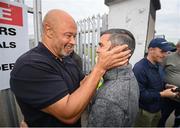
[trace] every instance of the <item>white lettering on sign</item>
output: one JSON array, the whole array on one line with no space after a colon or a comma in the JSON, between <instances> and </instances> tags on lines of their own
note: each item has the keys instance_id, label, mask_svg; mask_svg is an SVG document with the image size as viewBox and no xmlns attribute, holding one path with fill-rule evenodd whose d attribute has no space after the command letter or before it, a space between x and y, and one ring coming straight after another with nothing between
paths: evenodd
<instances>
[{"instance_id":1,"label":"white lettering on sign","mask_svg":"<svg viewBox=\"0 0 180 128\"><path fill-rule=\"evenodd\" d=\"M7 8L4 8L0 7L0 19L9 20L7 21L12 21L11 14L11 9Z\"/></svg>"}]
</instances>

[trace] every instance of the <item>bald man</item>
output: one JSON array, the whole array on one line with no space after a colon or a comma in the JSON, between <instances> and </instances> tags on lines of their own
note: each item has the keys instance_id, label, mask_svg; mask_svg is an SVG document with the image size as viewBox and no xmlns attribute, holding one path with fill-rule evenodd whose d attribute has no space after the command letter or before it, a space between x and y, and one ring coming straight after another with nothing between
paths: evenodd
<instances>
[{"instance_id":1,"label":"bald man","mask_svg":"<svg viewBox=\"0 0 180 128\"><path fill-rule=\"evenodd\" d=\"M77 66L71 58L65 56L69 55L67 48L68 45L68 49L76 44L75 40L77 31L77 27L75 22L71 16L67 13L61 10L54 9L48 12L43 21L43 25L42 42L39 42L38 46L30 50L18 58L15 64L14 68L11 73L10 84L11 89L14 93L18 103L24 116L24 119L28 126L58 126L56 127L65 126L81 126L80 118L82 113L88 104L95 91L97 87L98 82L108 69L122 65L127 62L130 55L130 50L125 50L127 47L127 45L120 46L113 49L109 51L109 50L99 53L98 63L93 67L92 72L85 78Z\"/></svg>"}]
</instances>

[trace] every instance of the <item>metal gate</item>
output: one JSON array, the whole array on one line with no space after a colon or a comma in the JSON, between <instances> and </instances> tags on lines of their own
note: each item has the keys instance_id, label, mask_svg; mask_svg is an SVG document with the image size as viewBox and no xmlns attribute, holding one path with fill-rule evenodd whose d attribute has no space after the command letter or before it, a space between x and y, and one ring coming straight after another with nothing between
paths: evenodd
<instances>
[{"instance_id":1,"label":"metal gate","mask_svg":"<svg viewBox=\"0 0 180 128\"><path fill-rule=\"evenodd\" d=\"M75 51L79 54L82 60L83 64L83 71L86 75L91 70L93 65L95 64L96 48L99 41L100 36L100 32L106 30L108 27L108 18L107 14L105 14L101 16L99 15L94 16L78 21L77 24L78 28L77 39L77 46L75 47Z\"/></svg>"}]
</instances>

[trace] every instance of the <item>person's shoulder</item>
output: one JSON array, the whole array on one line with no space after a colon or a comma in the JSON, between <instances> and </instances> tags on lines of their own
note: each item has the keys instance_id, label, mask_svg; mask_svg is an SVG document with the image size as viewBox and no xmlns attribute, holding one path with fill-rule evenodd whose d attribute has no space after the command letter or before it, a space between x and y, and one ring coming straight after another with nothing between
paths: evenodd
<instances>
[{"instance_id":1,"label":"person's shoulder","mask_svg":"<svg viewBox=\"0 0 180 128\"><path fill-rule=\"evenodd\" d=\"M37 52L36 53L36 48L32 48L34 49L31 49L25 53L20 56L17 60L17 62L22 62L26 63L24 62L38 61L42 61L46 59L45 55L44 57L43 54L41 54Z\"/></svg>"},{"instance_id":2,"label":"person's shoulder","mask_svg":"<svg viewBox=\"0 0 180 128\"><path fill-rule=\"evenodd\" d=\"M33 67L39 68L37 67L42 68L46 68L46 69L50 68L50 70L53 64L53 60L49 59L51 57L49 57L38 51L39 50L35 47L36 48L31 49L25 53L20 56L16 61L14 66L14 70L21 70L21 69L26 67L27 68L28 66L28 69L35 68Z\"/></svg>"},{"instance_id":3,"label":"person's shoulder","mask_svg":"<svg viewBox=\"0 0 180 128\"><path fill-rule=\"evenodd\" d=\"M177 61L179 58L179 57L176 52L171 52L173 53L168 54L166 58L164 60L164 65L168 65L173 63Z\"/></svg>"},{"instance_id":4,"label":"person's shoulder","mask_svg":"<svg viewBox=\"0 0 180 128\"><path fill-rule=\"evenodd\" d=\"M114 93L118 91L118 88L121 88L116 85L119 85L120 87L119 83L120 85L119 81L120 82L119 80L112 80L108 81L108 80L104 82L102 86L102 87L99 88L96 93L96 97L97 99L101 99L112 100L112 97L116 97L114 96L118 95L118 93Z\"/></svg>"},{"instance_id":5,"label":"person's shoulder","mask_svg":"<svg viewBox=\"0 0 180 128\"><path fill-rule=\"evenodd\" d=\"M148 60L145 58L143 58L143 59L139 61L139 62L135 64L133 68L133 72L136 78L139 77L145 77L145 76L148 72L149 71L149 67Z\"/></svg>"},{"instance_id":6,"label":"person's shoulder","mask_svg":"<svg viewBox=\"0 0 180 128\"><path fill-rule=\"evenodd\" d=\"M32 51L32 49L30 49L30 50L24 53L17 59L16 63L21 62L25 62L25 61L30 59L30 55Z\"/></svg>"},{"instance_id":7,"label":"person's shoulder","mask_svg":"<svg viewBox=\"0 0 180 128\"><path fill-rule=\"evenodd\" d=\"M172 59L178 57L176 56L180 57L179 56L177 52L173 52L169 54L168 53L167 59Z\"/></svg>"},{"instance_id":8,"label":"person's shoulder","mask_svg":"<svg viewBox=\"0 0 180 128\"><path fill-rule=\"evenodd\" d=\"M142 59L135 64L133 68L133 70L138 69L139 70L144 69L145 65L146 67L147 62L146 58L144 58Z\"/></svg>"},{"instance_id":9,"label":"person's shoulder","mask_svg":"<svg viewBox=\"0 0 180 128\"><path fill-rule=\"evenodd\" d=\"M167 58L171 57L175 55L175 52L171 52L167 54L166 58Z\"/></svg>"}]
</instances>

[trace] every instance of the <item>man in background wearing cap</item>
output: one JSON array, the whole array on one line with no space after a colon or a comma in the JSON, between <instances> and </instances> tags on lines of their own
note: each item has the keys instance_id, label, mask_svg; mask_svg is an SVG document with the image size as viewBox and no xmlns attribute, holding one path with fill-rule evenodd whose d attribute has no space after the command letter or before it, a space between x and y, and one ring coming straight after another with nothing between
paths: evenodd
<instances>
[{"instance_id":1,"label":"man in background wearing cap","mask_svg":"<svg viewBox=\"0 0 180 128\"><path fill-rule=\"evenodd\" d=\"M133 69L135 75L138 82L140 93L139 105L140 109L139 114L136 121L135 126L150 126L148 127L154 126L154 127L158 125L159 120L161 116L161 100L164 96L165 97L171 98L176 96L176 93L172 92L171 89L165 89L165 85L163 81L163 69L160 65L161 61L162 63L167 54L167 51L171 51L173 49L172 48L166 40L162 38L158 38L151 40L151 41L148 47L148 52L147 56L136 63Z\"/></svg>"}]
</instances>

